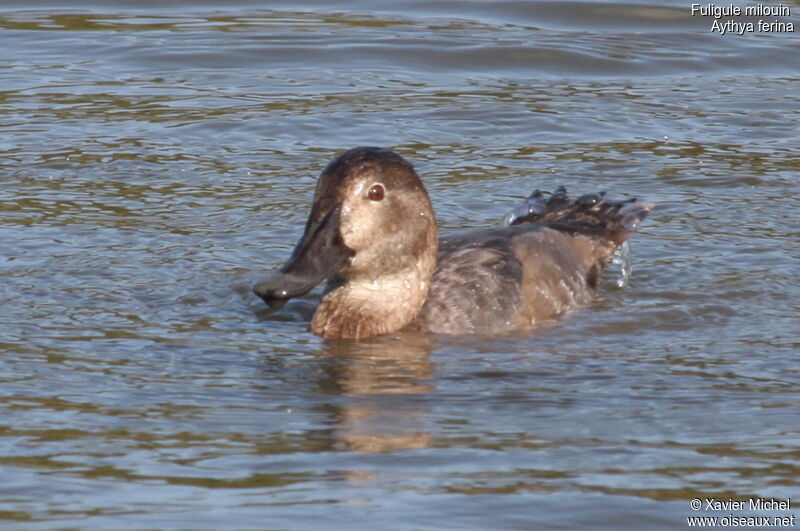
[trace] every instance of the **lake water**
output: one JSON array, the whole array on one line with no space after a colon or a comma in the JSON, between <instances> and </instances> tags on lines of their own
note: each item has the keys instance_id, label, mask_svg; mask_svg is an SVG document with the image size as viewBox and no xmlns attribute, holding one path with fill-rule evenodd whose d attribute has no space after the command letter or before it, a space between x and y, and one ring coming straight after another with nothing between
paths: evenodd
<instances>
[{"instance_id":1,"label":"lake water","mask_svg":"<svg viewBox=\"0 0 800 531\"><path fill-rule=\"evenodd\" d=\"M671 529L687 527L687 515L792 517L798 510L692 510L690 499L800 498L800 31L712 32L713 17L690 14L690 1L478 2L469 1L345 2L76 1L11 0L0 5L0 527L11 529ZM364 144L392 147L415 164L430 192L443 231L495 225L529 191L565 185L575 194L607 189L610 197L639 196L658 205L632 243L634 270L629 287L617 288L611 271L596 302L536 331L490 338L392 335L359 342L325 341L306 331L313 295L271 315L249 289L286 259L302 230L317 175L336 153ZM791 0L789 19L799 25L800 3Z\"/></svg>"}]
</instances>

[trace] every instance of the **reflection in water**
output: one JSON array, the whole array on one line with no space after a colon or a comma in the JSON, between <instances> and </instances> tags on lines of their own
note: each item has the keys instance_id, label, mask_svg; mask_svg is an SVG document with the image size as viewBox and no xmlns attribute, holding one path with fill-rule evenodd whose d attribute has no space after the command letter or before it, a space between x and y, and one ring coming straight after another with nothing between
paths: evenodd
<instances>
[{"instance_id":1,"label":"reflection in water","mask_svg":"<svg viewBox=\"0 0 800 531\"><path fill-rule=\"evenodd\" d=\"M432 339L424 334L405 333L359 341L329 341L321 354L333 358L326 377L319 385L326 391L353 399L335 407L334 419L338 439L348 450L369 453L388 452L429 447L430 439L424 423L429 412L428 398L435 390L432 380L434 365L429 359Z\"/></svg>"}]
</instances>

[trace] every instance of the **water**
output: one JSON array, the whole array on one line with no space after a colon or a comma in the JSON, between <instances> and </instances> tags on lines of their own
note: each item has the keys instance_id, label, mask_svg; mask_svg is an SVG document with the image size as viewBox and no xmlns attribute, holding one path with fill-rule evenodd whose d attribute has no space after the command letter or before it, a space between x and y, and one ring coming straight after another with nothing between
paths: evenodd
<instances>
[{"instance_id":1,"label":"water","mask_svg":"<svg viewBox=\"0 0 800 531\"><path fill-rule=\"evenodd\" d=\"M616 281L617 288L625 288L629 286L633 265L630 245L630 241L625 241L614 253L609 269L613 270L613 266L617 266L619 269L619 275Z\"/></svg>"},{"instance_id":2,"label":"water","mask_svg":"<svg viewBox=\"0 0 800 531\"><path fill-rule=\"evenodd\" d=\"M691 498L798 497L800 444L798 295L800 66L797 33L711 33L712 18L689 15L689 2L341 2L117 2L83 2L9 1L0 6L0 299L0 527L12 529L389 529L680 528L690 515L728 516L729 511L691 511ZM493 225L531 191L566 185L572 195L607 190L610 198L635 195L658 204L632 242L633 270L629 287L618 288L610 270L598 301L534 332L491 338L422 337L397 334L357 343L324 341L306 331L313 295L270 315L249 288L286 259L303 226L316 175L337 152L361 144L391 146L414 163L428 186L443 231ZM800 3L788 2L795 24Z\"/></svg>"}]
</instances>

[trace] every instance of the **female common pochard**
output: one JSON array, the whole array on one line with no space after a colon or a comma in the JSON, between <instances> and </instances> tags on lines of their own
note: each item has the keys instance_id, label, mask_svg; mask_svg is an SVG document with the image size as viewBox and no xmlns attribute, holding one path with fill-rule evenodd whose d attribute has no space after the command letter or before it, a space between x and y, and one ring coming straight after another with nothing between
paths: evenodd
<instances>
[{"instance_id":1,"label":"female common pochard","mask_svg":"<svg viewBox=\"0 0 800 531\"><path fill-rule=\"evenodd\" d=\"M654 205L634 199L607 202L601 194L587 194L571 202L563 187L546 196L537 190L528 199L525 211L511 217L509 225L454 234L440 239L431 203L422 182L411 164L391 150L373 147L358 147L341 154L326 167L319 179L304 233L289 259L276 274L253 289L269 306L280 308L288 299L306 294L325 279L327 286L311 321L311 331L324 337L356 339L408 329L450 334L492 334L531 327L591 301L595 295L601 274L617 248L635 232Z\"/></svg>"}]
</instances>

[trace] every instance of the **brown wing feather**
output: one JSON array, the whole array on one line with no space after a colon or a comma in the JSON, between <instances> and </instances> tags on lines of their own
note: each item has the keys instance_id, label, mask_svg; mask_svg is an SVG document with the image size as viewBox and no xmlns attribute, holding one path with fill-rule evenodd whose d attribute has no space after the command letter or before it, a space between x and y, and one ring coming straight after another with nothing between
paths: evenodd
<instances>
[{"instance_id":1,"label":"brown wing feather","mask_svg":"<svg viewBox=\"0 0 800 531\"><path fill-rule=\"evenodd\" d=\"M454 334L465 333L494 333L511 328L522 301L521 296L522 266L510 248L510 241L506 236L487 239L471 238L467 241L460 239L444 240L440 249L439 265L434 274L428 299L418 319L424 328L434 332Z\"/></svg>"},{"instance_id":2,"label":"brown wing feather","mask_svg":"<svg viewBox=\"0 0 800 531\"><path fill-rule=\"evenodd\" d=\"M572 308L587 304L595 294L600 275L616 249L636 230L653 205L634 199L606 201L603 194L587 194L570 203L565 189L561 187L547 198L537 190L511 217L509 227L467 232L442 240L439 249L437 266L426 303L415 322L415 327L441 333L457 334L472 333L497 333L550 319Z\"/></svg>"}]
</instances>

